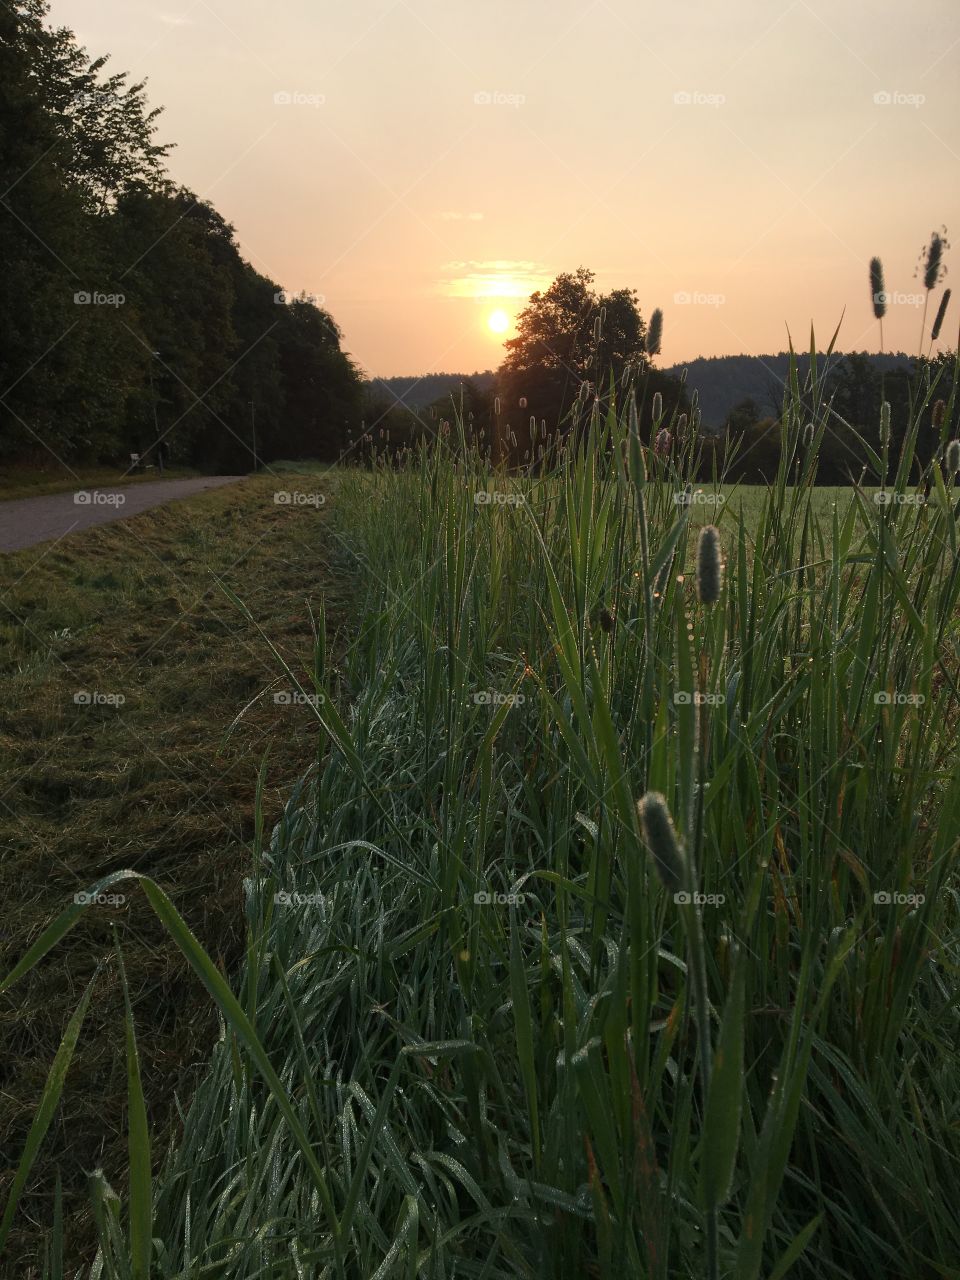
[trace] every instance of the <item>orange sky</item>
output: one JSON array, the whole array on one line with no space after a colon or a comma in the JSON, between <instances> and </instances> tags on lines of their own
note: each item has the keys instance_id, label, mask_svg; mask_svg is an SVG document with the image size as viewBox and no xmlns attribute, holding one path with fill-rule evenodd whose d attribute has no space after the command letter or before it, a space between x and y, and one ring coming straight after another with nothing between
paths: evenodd
<instances>
[{"instance_id":1,"label":"orange sky","mask_svg":"<svg viewBox=\"0 0 960 1280\"><path fill-rule=\"evenodd\" d=\"M234 226L244 255L286 288L321 296L343 329L345 346L371 375L473 370L497 365L503 338L487 325L494 309L514 316L530 291L583 264L596 271L599 287L636 287L644 315L660 305L665 317L662 364L703 355L784 350L787 330L807 346L811 320L824 346L846 306L841 349L878 349L866 275L869 257L881 255L892 300L884 326L885 346L916 351L923 303L914 270L921 245L944 223L954 231L960 186L960 3L947 0L740 0L645 4L632 0L187 0L53 0L50 18L73 28L92 54L111 52L111 68L148 78L152 103L165 106L159 137L178 144L170 159L171 175L210 200ZM943 335L953 347L958 312L953 309Z\"/></svg>"}]
</instances>

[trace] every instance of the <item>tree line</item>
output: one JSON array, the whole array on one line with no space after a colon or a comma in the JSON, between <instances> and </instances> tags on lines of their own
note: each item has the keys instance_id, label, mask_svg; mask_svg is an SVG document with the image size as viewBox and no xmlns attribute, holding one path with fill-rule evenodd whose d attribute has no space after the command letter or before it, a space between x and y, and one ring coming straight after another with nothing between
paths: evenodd
<instances>
[{"instance_id":1,"label":"tree line","mask_svg":"<svg viewBox=\"0 0 960 1280\"><path fill-rule=\"evenodd\" d=\"M133 451L149 460L164 443L168 460L212 470L250 470L256 458L339 457L361 413L361 379L330 313L304 294L291 298L241 257L232 228L213 206L167 177L169 145L156 141L159 110L148 107L145 84L106 70L107 58L90 59L69 29L49 26L47 0L18 0L0 7L0 257L6 272L0 300L0 459L126 462Z\"/></svg>"}]
</instances>

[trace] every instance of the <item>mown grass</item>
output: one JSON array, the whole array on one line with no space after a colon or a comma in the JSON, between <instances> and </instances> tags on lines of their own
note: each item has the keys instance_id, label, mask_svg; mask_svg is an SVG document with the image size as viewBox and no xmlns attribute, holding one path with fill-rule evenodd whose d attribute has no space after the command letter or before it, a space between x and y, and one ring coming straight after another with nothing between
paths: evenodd
<instances>
[{"instance_id":1,"label":"mown grass","mask_svg":"<svg viewBox=\"0 0 960 1280\"><path fill-rule=\"evenodd\" d=\"M116 1188L100 1173L90 1183L101 1248L91 1275L123 1277L577 1277L945 1277L957 1274L960 1173L956 863L960 826L957 491L938 466L908 487L916 427L908 430L899 460L874 459L898 500L879 505L857 490L824 514L811 483L829 410L819 405L811 443L795 385L784 410L782 471L749 526L730 501L718 519L726 563L720 600L704 604L695 588L695 508L676 501L697 464L695 441L661 461L642 451L629 415L588 415L583 443L540 481L516 482L454 436L400 468L350 473L339 480L335 527L364 586L342 654L329 653L321 625L312 676L299 679L327 746L272 828L258 823L244 886L245 954L229 985L155 881L119 869L90 888L141 895L218 1005L222 1033L184 1119L183 1133L154 1177L136 1053L137 1012L126 1015L130 1177ZM635 805L662 794L679 834L677 898L650 860ZM14 990L97 910L72 905L31 945L2 985ZM55 1230L46 1274L60 1276ZM278 647L277 671L295 679Z\"/></svg>"},{"instance_id":2,"label":"mown grass","mask_svg":"<svg viewBox=\"0 0 960 1280\"><path fill-rule=\"evenodd\" d=\"M297 666L313 660L310 606L323 590L335 621L346 586L325 532L326 510L275 506L276 481L265 476L5 557L0 565L0 753L2 757L0 891L6 904L0 932L0 970L5 972L60 905L107 869L133 865L159 878L211 952L232 969L242 953L240 874L255 828L254 799L258 770L266 760L263 812L270 821L317 745L317 725L299 706L273 703L277 672L271 656L222 590L242 588L246 602ZM7 1157L0 1180L3 1200L9 1194L13 1154L22 1148L54 1054L81 987L112 948L112 926L119 930L139 1032L144 1079L159 1132L173 1119L173 1088L189 1091L189 1075L216 1040L216 1018L183 958L136 895L85 918L64 949L0 1002L0 1145ZM38 1273L41 1244L51 1228L50 1205L55 1171L62 1174L72 1261L89 1253L94 1235L84 1176L99 1163L118 1177L125 1167L126 1079L123 1064L122 1000L116 968L104 973L77 1048L60 1111L31 1182L0 1270L19 1279ZM75 703L79 692L124 697L124 702ZM334 480L309 485L333 496Z\"/></svg>"}]
</instances>

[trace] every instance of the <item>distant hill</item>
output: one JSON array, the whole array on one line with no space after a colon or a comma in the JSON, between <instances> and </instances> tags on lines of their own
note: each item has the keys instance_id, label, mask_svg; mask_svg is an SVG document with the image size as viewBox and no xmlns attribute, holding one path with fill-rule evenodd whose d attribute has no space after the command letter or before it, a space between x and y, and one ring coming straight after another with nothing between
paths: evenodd
<instances>
[{"instance_id":1,"label":"distant hill","mask_svg":"<svg viewBox=\"0 0 960 1280\"><path fill-rule=\"evenodd\" d=\"M731 409L748 397L754 400L763 416L778 416L782 407L783 389L789 370L789 352L783 352L776 355L701 357L667 368L665 372L677 378L686 370L688 395L697 390L705 428L722 428ZM864 353L878 371L886 372L897 367L909 366L913 358L903 353L884 355ZM810 358L808 354L797 356L799 375L802 381L808 370ZM844 357L835 351L830 358L830 367L834 366ZM822 352L818 356L818 370L822 373L826 356Z\"/></svg>"},{"instance_id":2,"label":"distant hill","mask_svg":"<svg viewBox=\"0 0 960 1280\"><path fill-rule=\"evenodd\" d=\"M442 397L458 396L462 382L469 380L478 390L487 391L494 386L495 372L488 370L471 374L453 373L434 373L421 376L400 376L388 378L374 378L364 381L364 392L369 401L384 399L399 402L414 411L428 407Z\"/></svg>"},{"instance_id":3,"label":"distant hill","mask_svg":"<svg viewBox=\"0 0 960 1280\"><path fill-rule=\"evenodd\" d=\"M701 357L666 368L663 372L678 379L686 369L688 395L697 390L705 428L716 430L723 426L731 409L746 399L752 398L763 416L778 416L782 407L783 389L789 370L789 352L766 355L734 355L715 357ZM399 403L416 412L436 403L440 399L458 395L461 384L468 379L480 391L491 391L496 381L495 371L489 370L475 373L433 373L425 375L367 379L363 386L367 401L388 400L391 404ZM881 373L911 365L912 357L904 353L873 354L862 353ZM805 379L809 366L809 354L798 354L797 359L800 379ZM836 367L844 353L833 352L828 367ZM821 374L826 366L826 354L818 352L818 364Z\"/></svg>"}]
</instances>

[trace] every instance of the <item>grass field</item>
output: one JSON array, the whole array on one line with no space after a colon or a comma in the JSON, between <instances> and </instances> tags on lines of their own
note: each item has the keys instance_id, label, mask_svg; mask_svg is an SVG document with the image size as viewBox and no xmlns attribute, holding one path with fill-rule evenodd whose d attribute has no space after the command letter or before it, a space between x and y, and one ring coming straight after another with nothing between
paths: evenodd
<instances>
[{"instance_id":1,"label":"grass field","mask_svg":"<svg viewBox=\"0 0 960 1280\"><path fill-rule=\"evenodd\" d=\"M35 1009L65 966L76 1023L110 1037L111 1096L126 1093L127 1169L90 1180L100 1276L273 1278L504 1277L890 1277L929 1280L957 1275L960 1148L957 879L960 816L957 490L937 465L928 492L907 485L916 432L907 432L890 502L811 487L825 418L802 448L804 418L787 406L782 474L770 489L720 503L677 501L696 464L694 443L669 460L644 457L626 419L593 420L586 445L539 482L508 477L457 441L408 458L406 466L336 474L316 542L305 541L283 579L274 562L228 575L240 636L260 647L249 690L275 676L316 726L283 809L262 789L225 877L242 883L237 954L209 954L207 925L180 879L183 864L135 861L131 841L98 860L93 845L70 883L45 885L40 919L84 874L91 894L125 893L143 936L198 977L220 1015L220 1033L167 1150L154 1117L149 979L131 936L110 956L107 907L74 902L41 934L31 922L3 988ZM353 587L338 641L335 606L286 620L284 593L326 591L321 544ZM234 632L196 679L184 651L179 705L191 705L239 640ZM59 1101L60 1072L52 1071L25 1147L24 1171ZM718 508L723 570L697 527ZM60 1278L62 1230L54 1220L43 1275ZM210 556L251 536L238 512L228 540L211 536ZM213 513L251 501L247 488L205 499ZM275 722L264 727L274 752L291 746ZM68 1030L59 1065L78 1070ZM205 835L221 856L224 837L214 824Z\"/></svg>"},{"instance_id":2,"label":"grass field","mask_svg":"<svg viewBox=\"0 0 960 1280\"><path fill-rule=\"evenodd\" d=\"M328 509L276 506L276 480L258 478L14 555L0 561L0 642L2 755L0 892L18 911L5 913L0 934L0 971L6 972L63 902L111 867L134 866L157 876L221 963L233 968L242 952L241 875L253 836L256 779L265 761L264 814L271 821L317 745L317 725L300 706L273 703L279 685L272 656L222 591L234 587L293 663L312 662L313 640L309 608L325 596L332 630L339 624L346 585L325 527ZM136 894L123 905L88 915L58 955L0 1003L0 1027L5 1047L0 1103L0 1148L11 1154L21 1148L78 990L112 944L112 925L118 926L138 1018L144 1072L158 1124L167 1123L175 1086L182 1088L216 1039L216 1019L203 990ZM120 991L115 969L104 973L73 1062L55 1132L48 1138L0 1272L21 1278L49 1223L49 1194L56 1165L63 1173L73 1258L94 1239L84 1175L100 1161L113 1177L124 1170L125 1081ZM0 1187L5 1200L14 1170L6 1166ZM332 491L313 477L309 489Z\"/></svg>"}]
</instances>

